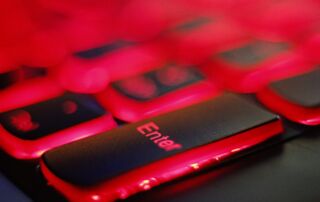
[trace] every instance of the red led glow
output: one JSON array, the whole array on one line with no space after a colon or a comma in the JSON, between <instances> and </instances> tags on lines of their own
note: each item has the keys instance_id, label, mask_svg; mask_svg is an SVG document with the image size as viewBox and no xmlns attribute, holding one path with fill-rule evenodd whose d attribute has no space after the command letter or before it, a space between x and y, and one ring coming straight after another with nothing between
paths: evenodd
<instances>
[{"instance_id":1,"label":"red led glow","mask_svg":"<svg viewBox=\"0 0 320 202\"><path fill-rule=\"evenodd\" d=\"M309 108L301 106L300 106L289 101L279 95L271 89L269 88L264 88L264 89L257 93L257 96L260 101L266 106L273 111L280 114L293 121L299 123L307 125L319 125L320 123L320 109L319 107L315 108Z\"/></svg>"},{"instance_id":2,"label":"red led glow","mask_svg":"<svg viewBox=\"0 0 320 202\"><path fill-rule=\"evenodd\" d=\"M110 82L123 79L153 69L162 67L166 61L166 57L162 51L164 45L160 44L144 44L144 45L124 47L94 59L84 59L75 57L71 57L64 63L56 67L56 69L52 69L52 73L60 84L65 88L74 92L87 93L95 93L104 89Z\"/></svg>"},{"instance_id":3,"label":"red led glow","mask_svg":"<svg viewBox=\"0 0 320 202\"><path fill-rule=\"evenodd\" d=\"M16 111L12 114L11 114L9 118L10 120L11 125L15 127L18 130L25 132L31 131L37 129L39 126L39 124L34 122L33 121L31 116L29 112L22 110L18 110L20 111Z\"/></svg>"},{"instance_id":4,"label":"red led glow","mask_svg":"<svg viewBox=\"0 0 320 202\"><path fill-rule=\"evenodd\" d=\"M190 80L192 75L190 73L186 68L180 68L176 66L171 66L163 69L159 69L156 74L157 78L163 85L172 86L178 85L181 84L186 81Z\"/></svg>"},{"instance_id":5,"label":"red led glow","mask_svg":"<svg viewBox=\"0 0 320 202\"><path fill-rule=\"evenodd\" d=\"M67 114L72 114L76 112L78 107L76 103L72 101L65 101L63 104L63 111Z\"/></svg>"},{"instance_id":6,"label":"red led glow","mask_svg":"<svg viewBox=\"0 0 320 202\"><path fill-rule=\"evenodd\" d=\"M174 91L155 98L147 101L142 102L129 98L111 87L108 87L106 90L99 93L97 95L98 100L116 117L122 120L130 122L134 122L140 120L153 116L175 110L212 98L220 94L221 88L214 78L211 77L210 71L211 71L209 66L198 67L208 77L203 80L201 80Z\"/></svg>"},{"instance_id":7,"label":"red led glow","mask_svg":"<svg viewBox=\"0 0 320 202\"><path fill-rule=\"evenodd\" d=\"M213 74L220 75L217 79L218 79L229 89L233 91L244 93L252 93L257 91L261 89L271 82L285 78L302 73L308 71L315 67L312 65L310 65L310 60L303 55L297 52L289 51L283 51L263 61L253 65L249 65L249 67L241 67L224 60L218 56L214 58L211 64ZM247 43L251 40L246 40L244 41L238 41L239 44Z\"/></svg>"},{"instance_id":8,"label":"red led glow","mask_svg":"<svg viewBox=\"0 0 320 202\"><path fill-rule=\"evenodd\" d=\"M188 174L200 169L216 164L223 159L231 156L240 151L258 144L278 134L283 130L281 121L275 121L264 125L216 142L189 150L185 152L158 161L137 169L133 170L122 175L94 186L86 187L80 187L69 183L56 176L46 165L44 161L41 161L40 165L43 173L49 184L59 191L71 201L94 201L94 199L98 199L101 201L113 201L117 199L124 199L138 192L144 191L158 185Z\"/></svg>"},{"instance_id":9,"label":"red led glow","mask_svg":"<svg viewBox=\"0 0 320 202\"><path fill-rule=\"evenodd\" d=\"M38 158L46 151L55 147L87 137L109 130L117 126L110 114L107 114L100 117L74 126L63 130L32 141L28 140L23 140L18 138L11 134L7 131L0 125L0 136L1 146L3 150L12 156L19 159L31 159Z\"/></svg>"},{"instance_id":10,"label":"red led glow","mask_svg":"<svg viewBox=\"0 0 320 202\"><path fill-rule=\"evenodd\" d=\"M110 113L106 113L106 114L94 119L54 133L40 138L36 140L23 140L11 134L0 125L0 144L2 149L9 154L19 159L29 159L38 158L46 151L55 147L102 132L116 127L116 123ZM17 84L0 92L0 96L2 100L0 104L0 112L4 112L36 103L54 98L63 94L64 90L63 90L48 78L37 78ZM15 126L24 131L36 128L37 127L37 123L32 122L30 116L25 111L13 117L12 122ZM75 110L74 103L66 103L69 107L67 112L71 112Z\"/></svg>"},{"instance_id":11,"label":"red led glow","mask_svg":"<svg viewBox=\"0 0 320 202\"><path fill-rule=\"evenodd\" d=\"M150 79L146 77L142 76L134 76L136 77L126 79L118 82L120 88L129 94L137 96L143 98L148 99L146 98L151 98L155 96L156 96L157 92L156 84Z\"/></svg>"},{"instance_id":12,"label":"red led glow","mask_svg":"<svg viewBox=\"0 0 320 202\"><path fill-rule=\"evenodd\" d=\"M1 101L0 106L0 112L9 111L18 108L45 100L61 95L65 91L50 78L34 78L36 79L27 80L23 82L20 82L12 86L1 91L0 92Z\"/></svg>"},{"instance_id":13,"label":"red led glow","mask_svg":"<svg viewBox=\"0 0 320 202\"><path fill-rule=\"evenodd\" d=\"M170 48L169 50L173 58L180 63L185 64L200 64L207 60L215 54L231 46L238 41L247 37L248 33L236 24L226 19L220 18L213 15L212 19L209 18L209 20L213 21L203 25L187 31L183 32L172 32L165 36L165 40L169 41L168 45Z\"/></svg>"}]
</instances>

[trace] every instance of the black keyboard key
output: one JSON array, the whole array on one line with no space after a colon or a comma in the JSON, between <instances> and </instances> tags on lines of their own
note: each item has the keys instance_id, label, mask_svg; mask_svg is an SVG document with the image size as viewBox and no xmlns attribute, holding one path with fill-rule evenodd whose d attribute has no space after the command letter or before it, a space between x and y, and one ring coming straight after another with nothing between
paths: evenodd
<instances>
[{"instance_id":1,"label":"black keyboard key","mask_svg":"<svg viewBox=\"0 0 320 202\"><path fill-rule=\"evenodd\" d=\"M165 67L157 70L146 73L142 75L118 81L111 83L112 87L119 91L119 92L132 99L139 101L146 101L151 100L164 95L168 93L192 84L205 79L201 72L195 68L189 67L180 67L176 65L169 65Z\"/></svg>"},{"instance_id":2,"label":"black keyboard key","mask_svg":"<svg viewBox=\"0 0 320 202\"><path fill-rule=\"evenodd\" d=\"M226 61L230 62L231 63L236 64L238 65L234 67L241 68L252 68L252 65L257 64L275 55L288 49L288 44L281 42L273 42L258 40L255 41L244 45L235 49L226 51L220 54L220 57Z\"/></svg>"},{"instance_id":3,"label":"black keyboard key","mask_svg":"<svg viewBox=\"0 0 320 202\"><path fill-rule=\"evenodd\" d=\"M0 113L0 120L2 145L7 152L18 158L30 158L37 157L46 150L59 145L90 135L97 133L114 126L114 122L110 114L103 109L93 97L86 95L67 93L64 95L37 103L12 110ZM92 126L88 123L84 122L93 122L90 124L97 124ZM69 129L73 127L75 128L73 130Z\"/></svg>"},{"instance_id":4,"label":"black keyboard key","mask_svg":"<svg viewBox=\"0 0 320 202\"><path fill-rule=\"evenodd\" d=\"M271 88L276 92L286 99L291 101L295 103L296 104L306 107L320 107L320 95L318 87L320 87L320 69L295 77L287 79L277 82L271 84Z\"/></svg>"},{"instance_id":5,"label":"black keyboard key","mask_svg":"<svg viewBox=\"0 0 320 202\"><path fill-rule=\"evenodd\" d=\"M308 125L316 125L320 124L320 95L319 91L320 83L320 70L319 68L315 70L301 75L275 82L271 84L265 89L258 93L258 97L265 105L271 109L293 121Z\"/></svg>"},{"instance_id":6,"label":"black keyboard key","mask_svg":"<svg viewBox=\"0 0 320 202\"><path fill-rule=\"evenodd\" d=\"M239 92L252 93L260 90L271 82L279 80L287 77L291 74L304 71L309 68L305 58L299 54L295 46L285 41L275 41L256 39L251 39L253 40L241 41L234 43L234 49L228 50L219 54L213 61L212 68L214 73L220 76L221 81L224 82L225 87L234 91Z\"/></svg>"},{"instance_id":7,"label":"black keyboard key","mask_svg":"<svg viewBox=\"0 0 320 202\"><path fill-rule=\"evenodd\" d=\"M214 163L246 148L260 143L282 131L282 125L277 116L241 98L231 94L226 94L216 99L163 115L125 126L121 128L57 148L45 154L42 163L42 169L48 181L68 198L75 201L82 199L89 200L99 199L103 200L114 200L118 198L125 198L130 195L175 178Z\"/></svg>"},{"instance_id":8,"label":"black keyboard key","mask_svg":"<svg viewBox=\"0 0 320 202\"><path fill-rule=\"evenodd\" d=\"M169 64L164 67L125 79L114 82L104 91L98 95L99 100L109 109L113 115L119 119L129 122L135 122L141 120L167 112L179 109L217 96L220 92L220 86L215 82L213 78L209 78L204 67L184 66L173 64Z\"/></svg>"}]
</instances>

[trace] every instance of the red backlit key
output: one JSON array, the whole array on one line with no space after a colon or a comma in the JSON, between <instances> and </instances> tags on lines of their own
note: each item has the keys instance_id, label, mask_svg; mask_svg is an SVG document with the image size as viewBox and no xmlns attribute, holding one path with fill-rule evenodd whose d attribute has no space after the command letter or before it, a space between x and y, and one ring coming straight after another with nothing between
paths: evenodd
<instances>
[{"instance_id":1,"label":"red backlit key","mask_svg":"<svg viewBox=\"0 0 320 202\"><path fill-rule=\"evenodd\" d=\"M213 58L212 69L215 74L220 75L226 87L237 92L254 92L261 88L272 81L288 77L288 75L293 75L307 70L310 68L306 61L305 57L292 51L292 45L288 43L280 41L275 41L256 39L241 40L234 44L234 47L220 53Z\"/></svg>"},{"instance_id":2,"label":"red backlit key","mask_svg":"<svg viewBox=\"0 0 320 202\"><path fill-rule=\"evenodd\" d=\"M241 28L234 23L225 19L218 17L198 16L184 23L177 26L169 32L167 34L165 38L171 42L170 49L172 54L175 59L182 63L187 64L199 64L207 60L212 55L229 47L239 40L244 39L248 35Z\"/></svg>"},{"instance_id":3,"label":"red backlit key","mask_svg":"<svg viewBox=\"0 0 320 202\"><path fill-rule=\"evenodd\" d=\"M258 93L258 97L261 102L274 111L280 114L293 121L308 125L320 125L320 95L319 91L320 83L320 72L319 67L316 70L297 76L279 81L273 83Z\"/></svg>"},{"instance_id":4,"label":"red backlit key","mask_svg":"<svg viewBox=\"0 0 320 202\"><path fill-rule=\"evenodd\" d=\"M19 68L8 72L2 73L0 73L0 90L5 89L19 82L21 82L25 80L27 80L38 77L42 77L46 75L46 73L45 69L41 68L21 67Z\"/></svg>"},{"instance_id":5,"label":"red backlit key","mask_svg":"<svg viewBox=\"0 0 320 202\"><path fill-rule=\"evenodd\" d=\"M76 92L87 93L94 93L102 90L107 86L109 82L147 71L155 67L160 66L164 63L165 57L160 44L132 45L125 42L119 41L105 47L102 54L96 57L80 57L84 55L83 51L75 55L55 69L53 69L58 80L66 89Z\"/></svg>"},{"instance_id":6,"label":"red backlit key","mask_svg":"<svg viewBox=\"0 0 320 202\"><path fill-rule=\"evenodd\" d=\"M92 137L70 144L61 147L44 154L41 164L41 169L49 184L61 192L71 201L111 201L124 198L141 191L147 190L162 183L169 181L213 164L245 149L260 143L282 132L282 125L277 116L241 98L231 94L226 94L216 99L205 102L180 110L132 124Z\"/></svg>"},{"instance_id":7,"label":"red backlit key","mask_svg":"<svg viewBox=\"0 0 320 202\"><path fill-rule=\"evenodd\" d=\"M122 120L132 122L184 107L213 97L219 94L220 90L219 86L212 79L207 76L206 68L194 67L184 67L173 64L169 64L164 67L135 76L131 77L111 83L107 88L107 89L98 95L98 99L109 109L113 115Z\"/></svg>"},{"instance_id":8,"label":"red backlit key","mask_svg":"<svg viewBox=\"0 0 320 202\"><path fill-rule=\"evenodd\" d=\"M115 127L115 123L112 118L111 114L105 111L94 98L86 95L80 95L67 93L62 95L36 103L25 105L18 108L6 111L1 110L0 117L0 140L2 149L16 158L25 159L38 158L44 152L50 149L79 139L90 136L95 134Z\"/></svg>"}]
</instances>

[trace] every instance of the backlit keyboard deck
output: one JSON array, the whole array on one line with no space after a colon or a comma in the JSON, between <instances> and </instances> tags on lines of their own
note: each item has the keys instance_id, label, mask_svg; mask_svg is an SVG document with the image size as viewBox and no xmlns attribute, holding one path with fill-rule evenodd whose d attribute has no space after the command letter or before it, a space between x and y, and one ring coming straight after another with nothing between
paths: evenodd
<instances>
[{"instance_id":1,"label":"backlit keyboard deck","mask_svg":"<svg viewBox=\"0 0 320 202\"><path fill-rule=\"evenodd\" d=\"M283 132L291 125L306 128L320 125L320 23L320 2L311 0L283 0L275 2L260 0L221 1L215 0L184 0L146 1L140 0L118 1L48 1L38 0L31 3L6 1L0 11L0 26L5 29L0 35L0 146L4 152L2 159L14 170L2 169L14 176L19 172L19 165L25 169L23 176L29 175L28 180L34 180L36 189L29 188L17 178L12 177L24 190L37 200L45 200L35 195L37 190L48 190L56 196L50 200L91 201L112 201L127 198L139 192L148 190L161 184L214 165L261 146L271 140L284 141ZM8 10L19 14L15 17Z\"/></svg>"}]
</instances>

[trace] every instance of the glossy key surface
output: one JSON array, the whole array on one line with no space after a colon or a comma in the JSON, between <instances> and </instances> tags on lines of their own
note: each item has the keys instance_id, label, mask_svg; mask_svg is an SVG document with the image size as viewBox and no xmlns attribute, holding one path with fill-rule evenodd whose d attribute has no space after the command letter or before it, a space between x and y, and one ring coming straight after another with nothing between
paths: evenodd
<instances>
[{"instance_id":1,"label":"glossy key surface","mask_svg":"<svg viewBox=\"0 0 320 202\"><path fill-rule=\"evenodd\" d=\"M216 96L220 93L220 88L218 84L206 74L206 69L198 66L185 66L172 63L148 72L116 81L106 88L107 89L98 95L99 100L118 118L125 121L133 122L182 108Z\"/></svg>"},{"instance_id":2,"label":"glossy key surface","mask_svg":"<svg viewBox=\"0 0 320 202\"><path fill-rule=\"evenodd\" d=\"M320 107L320 95L319 91L320 85L320 67L317 70L301 75L283 80L276 82L271 84L271 89L273 90L284 98L296 104L306 107Z\"/></svg>"},{"instance_id":3,"label":"glossy key surface","mask_svg":"<svg viewBox=\"0 0 320 202\"><path fill-rule=\"evenodd\" d=\"M300 75L281 80L277 82L272 83L267 87L258 93L258 97L262 103L274 111L296 122L308 125L316 125L320 124L320 97L319 93L320 79L320 71L317 66L316 69Z\"/></svg>"},{"instance_id":4,"label":"glossy key surface","mask_svg":"<svg viewBox=\"0 0 320 202\"><path fill-rule=\"evenodd\" d=\"M0 113L0 136L2 149L14 157L23 159L38 158L43 152L55 147L104 131L112 128L116 126L111 114L106 111L92 96L70 93L66 93L60 96L38 102L11 110Z\"/></svg>"},{"instance_id":5,"label":"glossy key surface","mask_svg":"<svg viewBox=\"0 0 320 202\"><path fill-rule=\"evenodd\" d=\"M6 112L0 114L0 122L3 127L12 134L22 139L31 140L37 139L58 131L83 122L100 117L107 112L90 96L72 94L70 93L51 100L46 101Z\"/></svg>"},{"instance_id":6,"label":"glossy key surface","mask_svg":"<svg viewBox=\"0 0 320 202\"><path fill-rule=\"evenodd\" d=\"M120 187L129 187L128 192L135 192L139 190L139 179L148 178L152 172L155 179L159 183L167 181L185 173L193 171L186 168L192 162L201 164L205 162L209 163L211 158L223 158L243 149L263 141L281 132L282 128L277 115L271 113L237 96L231 94L227 94L213 100L201 103L197 105L125 126L121 128L73 143L48 152L44 155L43 163L56 177L76 186L94 188L97 184L97 194L104 185L108 195ZM116 178L122 175L136 172L128 182ZM162 160L157 169L148 167ZM60 191L65 192L63 186L54 183ZM72 193L63 193L72 198L78 197ZM165 175L172 176L164 179ZM210 149L205 149L212 145Z\"/></svg>"}]
</instances>

